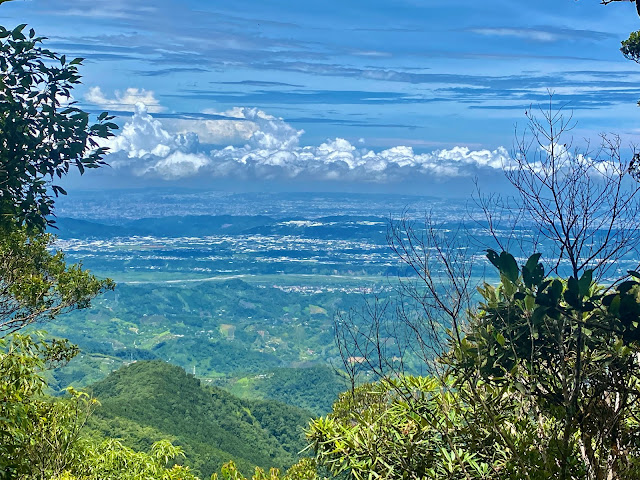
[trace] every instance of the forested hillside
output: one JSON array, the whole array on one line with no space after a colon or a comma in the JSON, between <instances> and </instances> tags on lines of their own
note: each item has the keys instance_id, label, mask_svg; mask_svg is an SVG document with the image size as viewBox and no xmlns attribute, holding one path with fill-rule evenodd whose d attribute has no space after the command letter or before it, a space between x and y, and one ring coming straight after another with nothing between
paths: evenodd
<instances>
[{"instance_id":1,"label":"forested hillside","mask_svg":"<svg viewBox=\"0 0 640 480\"><path fill-rule=\"evenodd\" d=\"M248 474L255 466L285 468L291 466L298 458L298 454L305 446L303 430L313 415L309 412L274 401L242 400L219 388L206 386L180 368L161 361L141 361L122 368L90 387L90 391L101 403L89 420L86 433L95 437L122 439L123 443L137 450L146 450L156 441L167 439L182 447L186 455L185 463L204 478L208 478L226 462L233 459L241 470Z\"/></svg>"}]
</instances>

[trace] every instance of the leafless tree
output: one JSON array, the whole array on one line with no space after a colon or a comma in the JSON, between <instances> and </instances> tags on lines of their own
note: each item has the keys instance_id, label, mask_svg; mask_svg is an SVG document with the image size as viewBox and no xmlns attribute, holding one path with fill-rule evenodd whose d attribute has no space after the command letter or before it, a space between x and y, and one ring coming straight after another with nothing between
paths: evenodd
<instances>
[{"instance_id":1,"label":"leafless tree","mask_svg":"<svg viewBox=\"0 0 640 480\"><path fill-rule=\"evenodd\" d=\"M436 375L442 366L436 361L441 354L449 349L451 340L460 341L463 335L466 319L473 305L473 297L478 279L473 273L476 267L470 256L473 252L469 237L463 225L452 226L436 222L430 214L419 223L404 216L398 220L390 220L386 240L404 268L397 277L389 280L394 287L388 298L375 297L364 301L362 308L337 313L335 320L336 341L346 372L351 377L352 387L357 383L354 376L365 371L370 372L377 378L401 375L407 372Z\"/></svg>"},{"instance_id":2,"label":"leafless tree","mask_svg":"<svg viewBox=\"0 0 640 480\"><path fill-rule=\"evenodd\" d=\"M527 110L528 125L516 138L516 148L510 164L504 166L505 176L517 192L515 200L511 202L518 222L525 222L537 235L533 244L534 249L543 247L553 273L560 274L564 263L568 264L571 275L578 278L585 269L594 269L596 279L602 279L621 260L630 253L636 253L640 241L638 222L640 211L640 184L631 177L631 161L624 158L620 137L601 135L599 143L593 148L588 141L585 149L574 148L570 134L575 125L571 115L565 115L562 109L554 110L551 97L547 108L539 108L539 116Z\"/></svg>"}]
</instances>

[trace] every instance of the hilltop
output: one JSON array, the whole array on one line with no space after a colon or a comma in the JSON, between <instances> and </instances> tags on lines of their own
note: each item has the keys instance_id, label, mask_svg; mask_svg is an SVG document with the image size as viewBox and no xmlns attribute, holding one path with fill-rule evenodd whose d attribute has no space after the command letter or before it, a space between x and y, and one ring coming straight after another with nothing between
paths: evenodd
<instances>
[{"instance_id":1,"label":"hilltop","mask_svg":"<svg viewBox=\"0 0 640 480\"><path fill-rule=\"evenodd\" d=\"M92 386L91 390L101 404L88 423L88 435L95 438L102 437L121 438L127 445L140 450L148 449L153 442L166 438L183 447L186 457L185 462L203 477L207 478L225 462L233 459L242 471L249 472L254 466L287 468L297 460L299 451L304 448L303 431L312 415L308 411L273 401L243 400L219 388L206 386L179 367L157 360L136 362L111 373L108 377Z\"/></svg>"}]
</instances>

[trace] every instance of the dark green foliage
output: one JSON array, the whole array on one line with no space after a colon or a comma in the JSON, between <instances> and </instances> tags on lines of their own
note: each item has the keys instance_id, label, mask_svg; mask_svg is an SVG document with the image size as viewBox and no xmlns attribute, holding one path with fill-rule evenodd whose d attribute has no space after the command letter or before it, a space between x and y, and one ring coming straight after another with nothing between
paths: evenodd
<instances>
[{"instance_id":1,"label":"dark green foliage","mask_svg":"<svg viewBox=\"0 0 640 480\"><path fill-rule=\"evenodd\" d=\"M45 37L37 37L33 29L25 31L26 25L20 25L10 31L0 26L0 130L3 140L0 145L0 227L5 228L16 223L43 229L51 220L47 218L53 211L54 197L66 193L63 188L51 182L65 175L74 167L82 174L86 168L95 168L104 164L102 158L107 150L98 147L95 138L108 138L117 127L106 113L99 115L97 124L89 125L89 115L71 103L71 91L80 81L78 67L83 60L79 58L67 61L66 57L41 47Z\"/></svg>"},{"instance_id":2,"label":"dark green foliage","mask_svg":"<svg viewBox=\"0 0 640 480\"><path fill-rule=\"evenodd\" d=\"M629 271L629 279L607 289L596 284L591 270L585 270L579 278L548 278L537 253L520 266L511 254L488 251L488 259L498 269L501 281L497 286L486 284L480 290L482 299L476 312L471 312L460 338L450 333L450 350L439 359L440 372L430 377L397 376L344 393L326 418L314 420L307 435L319 462L335 473L345 472L353 478L433 478L561 480L628 480L640 476L640 388L640 273Z\"/></svg>"},{"instance_id":3,"label":"dark green foliage","mask_svg":"<svg viewBox=\"0 0 640 480\"><path fill-rule=\"evenodd\" d=\"M453 350L447 358L461 386L485 384L493 388L507 388L530 404L531 413L557 426L546 435L540 435L538 448L543 448L548 457L545 468L560 478L574 478L576 468L584 464L589 475L599 479L609 471L629 476L637 475L640 451L636 442L638 431L635 417L640 394L638 390L638 357L640 350L640 274L630 271L630 279L608 289L595 285L592 270L586 270L580 278L570 277L566 280L545 277L539 255L533 255L520 270L511 254L489 251L488 258L500 270L501 282L497 288L487 284L480 290L483 300L476 315L472 318L467 335L459 342L453 342ZM483 401L480 397L472 395L470 401Z\"/></svg>"},{"instance_id":4,"label":"dark green foliage","mask_svg":"<svg viewBox=\"0 0 640 480\"><path fill-rule=\"evenodd\" d=\"M95 435L122 439L135 449L145 449L154 441L168 437L184 448L188 464L207 477L220 468L225 461L234 459L243 471L250 472L254 466L284 468L296 462L298 452L304 448L302 430L312 414L302 410L274 402L241 400L218 388L203 386L200 381L179 368L160 361L136 362L113 373L109 377L93 386L92 392L102 404L91 419L89 426Z\"/></svg>"}]
</instances>

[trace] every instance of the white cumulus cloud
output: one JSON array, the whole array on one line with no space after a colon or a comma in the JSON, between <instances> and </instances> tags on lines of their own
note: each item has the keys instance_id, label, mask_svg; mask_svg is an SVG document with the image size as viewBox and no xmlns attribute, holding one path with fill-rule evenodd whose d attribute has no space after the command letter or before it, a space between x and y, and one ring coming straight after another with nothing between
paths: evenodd
<instances>
[{"instance_id":1,"label":"white cumulus cloud","mask_svg":"<svg viewBox=\"0 0 640 480\"><path fill-rule=\"evenodd\" d=\"M108 98L102 91L100 87L94 86L85 94L84 99L88 102L99 106L106 109L129 111L134 111L136 104L143 103L149 112L156 113L160 112L164 109L155 97L153 91L135 88L128 88L124 91L115 90L113 98Z\"/></svg>"},{"instance_id":2,"label":"white cumulus cloud","mask_svg":"<svg viewBox=\"0 0 640 480\"><path fill-rule=\"evenodd\" d=\"M171 134L160 121L153 118L143 104L138 104L130 121L126 123L118 135L104 143L111 149L107 161L115 168L129 169L134 175L176 179L199 175L217 178L262 179L293 179L387 183L422 177L439 178L472 175L480 169L497 170L510 163L509 153L502 147L492 150L471 150L466 147L436 150L428 153L416 153L411 146L398 146L380 151L365 149L359 141L357 146L342 138L329 139L318 146L303 146L300 141L304 131L296 129L281 119L254 108L237 108L222 113L231 120L214 120L217 138L240 138L245 144L213 149L204 147L211 141L200 141L201 128ZM212 129L211 124L204 119L202 129Z\"/></svg>"},{"instance_id":3,"label":"white cumulus cloud","mask_svg":"<svg viewBox=\"0 0 640 480\"><path fill-rule=\"evenodd\" d=\"M165 157L160 159L156 162L147 166L141 173L144 174L155 174L167 180L170 180L194 176L199 172L201 168L206 167L210 162L208 158L203 154L199 154L187 153L179 151L174 151Z\"/></svg>"}]
</instances>

